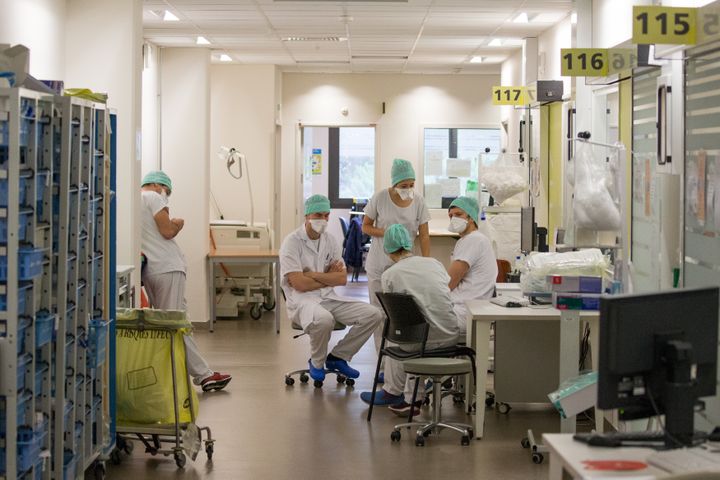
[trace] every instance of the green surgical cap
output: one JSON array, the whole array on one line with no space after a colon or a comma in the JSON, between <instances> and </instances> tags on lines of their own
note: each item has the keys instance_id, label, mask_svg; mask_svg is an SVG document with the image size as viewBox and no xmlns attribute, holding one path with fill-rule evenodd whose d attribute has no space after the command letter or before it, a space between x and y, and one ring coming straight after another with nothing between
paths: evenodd
<instances>
[{"instance_id":1,"label":"green surgical cap","mask_svg":"<svg viewBox=\"0 0 720 480\"><path fill-rule=\"evenodd\" d=\"M455 207L456 207L462 210L471 217L473 221L477 224L478 220L479 209L478 202L473 198L465 196L460 196L455 199L450 205L449 209Z\"/></svg>"},{"instance_id":2,"label":"green surgical cap","mask_svg":"<svg viewBox=\"0 0 720 480\"><path fill-rule=\"evenodd\" d=\"M398 224L394 224L386 228L383 239L383 244L385 252L389 254L394 253L401 249L410 251L412 248L412 242L409 234L407 230L403 225Z\"/></svg>"},{"instance_id":3,"label":"green surgical cap","mask_svg":"<svg viewBox=\"0 0 720 480\"><path fill-rule=\"evenodd\" d=\"M305 204L305 215L316 213L321 213L330 212L331 208L330 201L326 196L320 195L314 195L306 199Z\"/></svg>"},{"instance_id":4,"label":"green surgical cap","mask_svg":"<svg viewBox=\"0 0 720 480\"><path fill-rule=\"evenodd\" d=\"M402 159L394 159L391 170L392 184L393 186L396 185L404 180L410 179L415 180L416 176L412 165L409 161Z\"/></svg>"},{"instance_id":5,"label":"green surgical cap","mask_svg":"<svg viewBox=\"0 0 720 480\"><path fill-rule=\"evenodd\" d=\"M172 192L172 183L168 175L161 171L151 171L143 178L142 182L142 186L150 184L157 184L165 186Z\"/></svg>"}]
</instances>

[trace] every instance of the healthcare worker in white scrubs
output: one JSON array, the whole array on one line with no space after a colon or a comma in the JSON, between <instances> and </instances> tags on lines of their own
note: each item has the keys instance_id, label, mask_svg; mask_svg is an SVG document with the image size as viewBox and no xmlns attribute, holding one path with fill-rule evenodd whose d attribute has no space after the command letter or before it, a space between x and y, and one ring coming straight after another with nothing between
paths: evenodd
<instances>
[{"instance_id":1,"label":"healthcare worker in white scrubs","mask_svg":"<svg viewBox=\"0 0 720 480\"><path fill-rule=\"evenodd\" d=\"M449 286L454 309L459 321L460 334L465 334L470 314L464 302L475 299L490 299L494 293L497 274L497 264L491 240L478 231L478 221L479 207L477 201L470 197L462 196L455 199L450 206L448 212L450 219L449 231L460 234L451 256L451 263L448 268L450 279Z\"/></svg>"},{"instance_id":2,"label":"healthcare worker in white scrubs","mask_svg":"<svg viewBox=\"0 0 720 480\"><path fill-rule=\"evenodd\" d=\"M341 296L335 292L334 287L347 284L347 272L342 257L342 246L335 237L326 232L331 205L327 197L314 194L305 201L305 223L285 238L280 249L281 284L286 296L288 315L292 322L300 325L310 338L311 357L308 363L312 380L324 381L325 369L339 372L349 378L358 378L359 372L348 365L353 356L359 351L383 319L380 309L361 301ZM328 344L336 321L352 327L328 355Z\"/></svg>"},{"instance_id":3,"label":"healthcare worker in white scrubs","mask_svg":"<svg viewBox=\"0 0 720 480\"><path fill-rule=\"evenodd\" d=\"M382 274L381 281L383 292L411 294L423 312L429 327L426 348L431 349L457 345L459 337L457 317L454 312L448 285L450 278L444 266L437 259L413 256L411 236L404 226L397 224L387 227L383 242L384 249L394 264ZM402 362L387 357L385 369L385 382L383 388L376 393L374 405L388 405L390 410L402 416L406 416L412 407L409 403L412 399L415 377L405 374ZM361 399L370 404L373 392L362 392ZM401 348L414 352L420 345L402 345ZM419 412L421 401L417 401L413 415Z\"/></svg>"},{"instance_id":4,"label":"healthcare worker in white scrubs","mask_svg":"<svg viewBox=\"0 0 720 480\"><path fill-rule=\"evenodd\" d=\"M371 198L364 210L363 233L374 237L366 262L365 268L367 273L369 296L370 303L381 309L376 293L382 291L381 282L382 273L393 263L383 249L382 241L386 228L394 224L403 225L409 233L411 245L419 235L422 256L426 257L430 256L430 243L428 223L430 216L423 197L414 191L416 175L411 163L402 159L394 159L391 171L392 186L377 193ZM376 350L379 350L382 337L382 324L374 334Z\"/></svg>"}]
</instances>

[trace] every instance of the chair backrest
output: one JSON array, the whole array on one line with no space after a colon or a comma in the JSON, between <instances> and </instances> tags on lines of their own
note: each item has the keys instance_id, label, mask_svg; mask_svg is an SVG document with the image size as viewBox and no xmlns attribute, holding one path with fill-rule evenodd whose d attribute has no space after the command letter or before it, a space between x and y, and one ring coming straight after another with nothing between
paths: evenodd
<instances>
[{"instance_id":1,"label":"chair backrest","mask_svg":"<svg viewBox=\"0 0 720 480\"><path fill-rule=\"evenodd\" d=\"M423 351L428 336L429 326L421 309L413 296L408 294L396 293L387 293L377 292L376 294L387 317L383 332L383 336L385 339L398 344L422 344Z\"/></svg>"},{"instance_id":2,"label":"chair backrest","mask_svg":"<svg viewBox=\"0 0 720 480\"><path fill-rule=\"evenodd\" d=\"M500 259L497 259L497 271L498 271L496 279L496 283L505 283L507 280L507 276L511 271L511 266L509 261Z\"/></svg>"},{"instance_id":3,"label":"chair backrest","mask_svg":"<svg viewBox=\"0 0 720 480\"><path fill-rule=\"evenodd\" d=\"M341 225L343 236L345 239L347 236L348 230L349 228L348 221L343 217L338 217Z\"/></svg>"}]
</instances>

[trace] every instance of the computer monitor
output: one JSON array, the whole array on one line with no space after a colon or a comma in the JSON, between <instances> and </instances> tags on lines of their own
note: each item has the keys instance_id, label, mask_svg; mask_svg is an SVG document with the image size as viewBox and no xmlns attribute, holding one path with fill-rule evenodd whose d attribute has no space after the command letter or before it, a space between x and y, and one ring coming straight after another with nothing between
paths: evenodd
<instances>
[{"instance_id":1,"label":"computer monitor","mask_svg":"<svg viewBox=\"0 0 720 480\"><path fill-rule=\"evenodd\" d=\"M715 395L717 379L719 288L709 288L677 290L637 295L622 295L602 297L600 303L599 340L598 407L604 409L618 408L621 419L645 418L665 413L665 444L670 447L692 444L694 435L694 408L697 398Z\"/></svg>"}]
</instances>

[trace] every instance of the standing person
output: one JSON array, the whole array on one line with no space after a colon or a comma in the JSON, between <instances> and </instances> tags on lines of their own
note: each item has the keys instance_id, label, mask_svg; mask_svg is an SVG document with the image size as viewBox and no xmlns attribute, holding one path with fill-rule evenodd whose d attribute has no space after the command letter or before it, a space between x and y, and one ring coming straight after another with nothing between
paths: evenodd
<instances>
[{"instance_id":1,"label":"standing person","mask_svg":"<svg viewBox=\"0 0 720 480\"><path fill-rule=\"evenodd\" d=\"M291 321L299 324L310 339L311 357L308 362L310 377L317 381L324 381L325 369L342 373L346 377L354 379L359 377L359 372L347 364L366 342L383 318L379 309L361 301L340 296L335 292L334 287L347 284L347 273L342 257L342 247L335 237L326 232L330 210L330 201L324 195L313 195L305 201L305 223L285 238L280 249L281 284L287 299L288 315ZM328 344L336 321L352 327L328 355Z\"/></svg>"},{"instance_id":2,"label":"standing person","mask_svg":"<svg viewBox=\"0 0 720 480\"><path fill-rule=\"evenodd\" d=\"M163 310L186 310L185 294L186 264L184 256L174 239L184 227L184 220L180 218L170 218L167 198L172 194L172 184L170 179L163 171L154 171L147 174L142 181L142 250L148 262L142 272L142 279L152 307ZM203 391L221 390L227 386L233 377L212 370L200 353L191 335L184 335L187 369L195 385L200 385Z\"/></svg>"},{"instance_id":3,"label":"standing person","mask_svg":"<svg viewBox=\"0 0 720 480\"><path fill-rule=\"evenodd\" d=\"M382 291L381 280L382 274L393 262L383 249L382 240L387 227L393 224L399 224L405 227L410 236L411 244L419 234L422 257L430 256L430 243L428 223L430 215L422 196L414 193L416 175L411 163L402 159L395 159L392 166L391 175L392 186L377 193L371 198L364 210L363 233L375 238L371 245L366 261L369 297L370 303L380 308L376 293ZM374 335L376 350L379 350L382 338L382 325L380 325Z\"/></svg>"},{"instance_id":4,"label":"standing person","mask_svg":"<svg viewBox=\"0 0 720 480\"><path fill-rule=\"evenodd\" d=\"M477 201L470 197L462 196L455 199L451 204L448 211L450 222L448 229L452 232L460 234L460 238L454 247L448 272L450 279L449 285L454 310L459 320L460 334L465 334L470 314L464 302L475 299L489 299L494 295L497 272L497 264L491 241L478 230L478 221L479 207Z\"/></svg>"},{"instance_id":5,"label":"standing person","mask_svg":"<svg viewBox=\"0 0 720 480\"><path fill-rule=\"evenodd\" d=\"M458 320L453 310L448 284L450 279L443 265L436 259L413 256L412 251L413 242L409 233L402 225L395 224L388 227L383 240L384 249L393 263L381 276L382 292L409 294L413 296L419 307L423 312L429 327L426 348L431 349L457 345L458 339ZM388 357L385 369L385 382L383 388L376 393L374 405L388 405L390 410L400 415L406 416L412 407L409 403L412 397L415 378L407 375L404 370L402 362ZM373 392L362 392L361 399L370 404ZM401 345L402 350L417 351L420 345ZM414 415L419 411L422 401L416 401Z\"/></svg>"}]
</instances>

